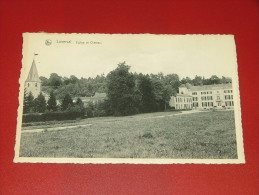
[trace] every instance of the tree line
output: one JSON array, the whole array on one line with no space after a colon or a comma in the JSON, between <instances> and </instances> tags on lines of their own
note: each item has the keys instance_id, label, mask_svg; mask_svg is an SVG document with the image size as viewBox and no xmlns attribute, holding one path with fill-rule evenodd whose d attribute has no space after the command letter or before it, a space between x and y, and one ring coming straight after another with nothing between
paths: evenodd
<instances>
[{"instance_id":1,"label":"tree line","mask_svg":"<svg viewBox=\"0 0 259 195\"><path fill-rule=\"evenodd\" d=\"M39 94L38 97L34 98L31 92L27 93L25 89L24 94L23 112L24 114L31 113L36 113L53 112L60 111L64 112L67 111L71 111L75 112L76 111L81 112L83 115L85 111L84 105L81 99L77 98L76 102L73 102L73 101L72 97L68 94L66 94L62 100L60 105L57 104L57 101L53 91L50 93L49 98L47 101L42 93Z\"/></svg>"},{"instance_id":2,"label":"tree line","mask_svg":"<svg viewBox=\"0 0 259 195\"><path fill-rule=\"evenodd\" d=\"M154 74L130 73L130 66L123 62L124 63L119 63L116 69L111 71L107 76L99 75L94 78L83 78L79 79L73 75L69 78L60 76L56 73L52 73L49 78L44 77L40 77L42 83L43 91L50 95L47 102L41 92L38 97L34 98L31 93L24 93L24 113L64 112L79 112L89 117L113 115L116 116L129 115L139 113L145 113L150 112L163 111L169 108L169 103L171 96L176 94L180 85L183 84L189 83L193 85L204 85L226 83L230 83L232 79L225 77L220 78L214 75L206 79L200 76L197 76L193 79L187 77L180 80L178 74L171 74L165 75L162 73ZM76 102L73 102L73 97L90 96L97 92L107 93L107 96L105 100L96 104L90 102L85 106L80 98L77 98ZM58 100L61 104L56 104Z\"/></svg>"},{"instance_id":3,"label":"tree line","mask_svg":"<svg viewBox=\"0 0 259 195\"><path fill-rule=\"evenodd\" d=\"M87 78L78 78L72 74L70 77L64 77L60 76L56 73L51 73L49 78L41 76L40 78L42 85L42 90L48 94L53 91L55 95L58 100L62 100L68 92L72 97L83 97L87 96L88 97L93 96L96 92L103 93L107 93L108 87L107 89L108 74L106 77L104 74L98 75L94 78L89 77ZM209 79L202 76L197 76L197 75L193 78L187 77L180 79L177 74L170 74L166 75L162 73L154 74L144 75L140 73L132 73L135 81L140 77L146 76L150 79L153 84L153 88L162 88L158 85L163 85L164 87L172 89L174 94L178 92L178 87L182 84L190 83L195 86L200 85L206 85L228 83L232 83L231 78L225 77L220 78L216 75L212 75Z\"/></svg>"}]
</instances>

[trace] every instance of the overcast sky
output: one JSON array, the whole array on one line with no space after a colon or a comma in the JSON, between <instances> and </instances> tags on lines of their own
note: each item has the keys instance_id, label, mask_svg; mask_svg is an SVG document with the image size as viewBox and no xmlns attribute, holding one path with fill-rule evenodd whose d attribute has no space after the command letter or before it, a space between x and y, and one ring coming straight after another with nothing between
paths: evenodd
<instances>
[{"instance_id":1,"label":"overcast sky","mask_svg":"<svg viewBox=\"0 0 259 195\"><path fill-rule=\"evenodd\" d=\"M67 76L74 75L78 77L94 77L103 73L106 75L112 70L116 68L118 63L124 61L131 66L131 71L134 72L148 74L152 73L156 74L160 72L167 74L176 73L182 78L188 76L192 78L196 75L208 77L212 75L224 76L228 76L232 77L236 72L236 50L233 36L229 35L150 35L111 35L89 34L54 34L39 33L35 34L26 34L23 47L23 64L26 75L31 65L34 53L38 54L35 59L39 74L41 76L49 77L50 73L56 73L61 76ZM52 44L46 45L45 40L51 40ZM101 44L92 44L92 42L98 42ZM84 42L84 44L78 44L76 42ZM68 40L68 43L63 42Z\"/></svg>"}]
</instances>

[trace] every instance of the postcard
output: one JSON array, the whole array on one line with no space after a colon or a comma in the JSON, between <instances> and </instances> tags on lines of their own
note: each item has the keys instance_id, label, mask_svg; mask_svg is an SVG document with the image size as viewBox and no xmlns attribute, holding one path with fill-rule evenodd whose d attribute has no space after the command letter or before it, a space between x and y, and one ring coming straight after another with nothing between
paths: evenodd
<instances>
[{"instance_id":1,"label":"postcard","mask_svg":"<svg viewBox=\"0 0 259 195\"><path fill-rule=\"evenodd\" d=\"M187 163L208 164L236 164L245 163L241 118L237 57L234 35L166 35L144 34L87 34L23 33L23 54L20 81L19 102L14 163L80 163L85 164L92 163L99 164L110 163L149 164L183 164Z\"/></svg>"}]
</instances>

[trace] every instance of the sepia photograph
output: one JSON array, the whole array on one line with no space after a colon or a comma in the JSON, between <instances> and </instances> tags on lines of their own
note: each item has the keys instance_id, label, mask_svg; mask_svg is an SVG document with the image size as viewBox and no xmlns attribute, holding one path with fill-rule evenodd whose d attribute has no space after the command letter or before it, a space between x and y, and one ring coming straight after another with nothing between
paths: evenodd
<instances>
[{"instance_id":1,"label":"sepia photograph","mask_svg":"<svg viewBox=\"0 0 259 195\"><path fill-rule=\"evenodd\" d=\"M243 144L237 61L235 40L233 35L165 35L143 34L83 34L23 33L22 66L20 80L19 102L14 162L25 163L93 163L169 164L180 163L217 164L231 164L245 163Z\"/></svg>"}]
</instances>

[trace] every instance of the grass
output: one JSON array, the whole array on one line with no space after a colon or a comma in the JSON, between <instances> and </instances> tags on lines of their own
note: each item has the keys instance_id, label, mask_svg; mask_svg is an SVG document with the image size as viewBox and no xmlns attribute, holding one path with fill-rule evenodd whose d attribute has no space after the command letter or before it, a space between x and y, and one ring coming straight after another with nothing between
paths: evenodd
<instances>
[{"instance_id":1,"label":"grass","mask_svg":"<svg viewBox=\"0 0 259 195\"><path fill-rule=\"evenodd\" d=\"M80 120L79 125L89 123L93 126L81 127L59 131L32 133L22 133L20 151L20 156L25 157L63 157L86 158L178 158L219 159L237 159L237 152L235 132L234 111L218 111L216 112L205 112L183 115L172 115L174 112L143 114L125 117L105 117ZM161 115L165 117L155 117ZM36 127L41 129L41 126Z\"/></svg>"}]
</instances>

